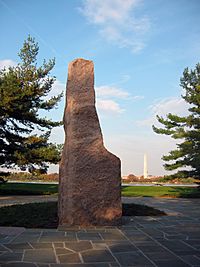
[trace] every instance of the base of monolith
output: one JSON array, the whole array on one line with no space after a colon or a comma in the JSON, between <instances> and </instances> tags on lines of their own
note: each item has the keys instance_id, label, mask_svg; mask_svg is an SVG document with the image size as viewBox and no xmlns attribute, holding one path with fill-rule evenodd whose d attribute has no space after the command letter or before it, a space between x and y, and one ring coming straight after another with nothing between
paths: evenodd
<instances>
[{"instance_id":1,"label":"base of monolith","mask_svg":"<svg viewBox=\"0 0 200 267\"><path fill-rule=\"evenodd\" d=\"M60 177L66 177L61 182L60 186L59 209L59 226L71 226L77 225L81 226L102 225L119 225L121 222L121 198L120 189L121 185L119 177L120 173L118 172L120 168L120 160L110 153L105 150L104 149L99 156L95 148L88 153L79 152L76 156L76 161L79 162L79 166L75 165L76 170L75 179L72 180L70 176L64 176L65 169L62 162L60 168ZM78 149L77 152L81 150Z\"/></svg>"}]
</instances>

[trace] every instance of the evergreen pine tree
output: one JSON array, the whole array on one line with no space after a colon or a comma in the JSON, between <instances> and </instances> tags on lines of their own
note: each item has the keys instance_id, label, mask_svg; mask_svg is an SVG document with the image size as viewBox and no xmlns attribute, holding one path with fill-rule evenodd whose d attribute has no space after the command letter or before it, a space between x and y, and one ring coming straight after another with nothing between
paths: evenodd
<instances>
[{"instance_id":1,"label":"evergreen pine tree","mask_svg":"<svg viewBox=\"0 0 200 267\"><path fill-rule=\"evenodd\" d=\"M56 145L48 142L51 130L55 127L60 125L60 122L51 120L41 116L39 112L42 110L48 111L56 107L62 96L62 93L47 100L48 93L49 93L56 78L49 75L55 64L55 60L44 61L41 67L37 67L37 57L39 49L38 43L35 42L35 39L29 36L25 41L19 55L21 62L16 66L0 70L0 165L3 167L11 167L18 166L22 169L30 168L29 170L34 169L36 166L45 170L47 169L48 163L57 163L60 158L60 154L61 146Z\"/></svg>"},{"instance_id":2,"label":"evergreen pine tree","mask_svg":"<svg viewBox=\"0 0 200 267\"><path fill-rule=\"evenodd\" d=\"M162 159L167 162L164 166L166 170L172 171L173 169L178 171L172 176L181 177L191 177L200 178L200 64L198 63L193 71L186 68L183 73L183 76L180 80L180 84L184 91L184 95L182 97L189 105L188 111L188 115L182 117L171 113L167 114L166 119L162 118L164 117L157 116L157 120L162 124L163 124L164 128L158 128L154 126L153 127L154 132L161 134L168 135L175 139L179 139L183 141L177 145L177 149L170 151L168 155L162 157ZM183 168L188 167L184 170L179 170L179 168Z\"/></svg>"}]
</instances>

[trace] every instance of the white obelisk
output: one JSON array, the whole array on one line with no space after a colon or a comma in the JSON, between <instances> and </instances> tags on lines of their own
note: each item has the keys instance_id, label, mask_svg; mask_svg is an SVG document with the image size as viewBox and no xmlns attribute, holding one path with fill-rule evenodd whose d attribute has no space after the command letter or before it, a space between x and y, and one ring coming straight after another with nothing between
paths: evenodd
<instances>
[{"instance_id":1,"label":"white obelisk","mask_svg":"<svg viewBox=\"0 0 200 267\"><path fill-rule=\"evenodd\" d=\"M145 152L144 157L144 167L143 174L144 178L148 178L148 174L147 165L147 155Z\"/></svg>"}]
</instances>

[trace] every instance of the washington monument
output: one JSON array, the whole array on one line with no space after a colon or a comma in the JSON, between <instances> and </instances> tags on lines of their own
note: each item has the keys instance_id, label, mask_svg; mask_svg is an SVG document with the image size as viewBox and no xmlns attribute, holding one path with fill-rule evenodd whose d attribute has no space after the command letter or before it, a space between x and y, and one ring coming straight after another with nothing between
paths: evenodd
<instances>
[{"instance_id":1,"label":"washington monument","mask_svg":"<svg viewBox=\"0 0 200 267\"><path fill-rule=\"evenodd\" d=\"M148 174L147 163L147 155L145 152L144 157L144 165L143 174L144 178L148 178Z\"/></svg>"}]
</instances>

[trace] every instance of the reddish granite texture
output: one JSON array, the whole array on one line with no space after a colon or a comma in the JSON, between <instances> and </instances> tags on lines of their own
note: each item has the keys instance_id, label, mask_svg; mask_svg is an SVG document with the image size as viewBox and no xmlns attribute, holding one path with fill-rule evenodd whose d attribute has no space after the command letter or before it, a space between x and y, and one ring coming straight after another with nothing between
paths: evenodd
<instances>
[{"instance_id":1,"label":"reddish granite texture","mask_svg":"<svg viewBox=\"0 0 200 267\"><path fill-rule=\"evenodd\" d=\"M76 59L69 64L68 72L67 91L66 106L64 114L64 125L66 138L60 166L59 179L59 227L75 225L83 226L98 225L116 225L120 223L121 219L121 166L120 159L105 149L99 121L96 110L95 105L94 76L94 66L92 61L81 59Z\"/></svg>"}]
</instances>

